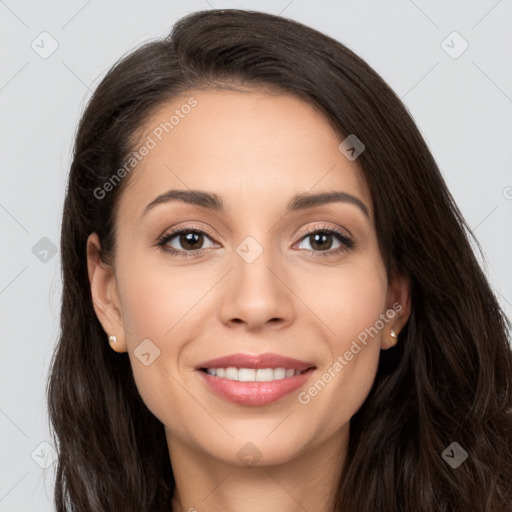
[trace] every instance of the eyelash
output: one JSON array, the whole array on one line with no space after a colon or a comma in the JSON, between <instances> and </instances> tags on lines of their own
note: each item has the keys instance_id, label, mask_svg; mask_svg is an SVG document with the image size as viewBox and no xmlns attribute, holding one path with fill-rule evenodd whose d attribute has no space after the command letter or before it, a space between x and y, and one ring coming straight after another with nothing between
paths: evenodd
<instances>
[{"instance_id":1,"label":"eyelash","mask_svg":"<svg viewBox=\"0 0 512 512\"><path fill-rule=\"evenodd\" d=\"M315 228L305 233L301 238L299 242L315 234L321 233L337 236L342 245L334 250L320 251L309 250L316 257L324 257L337 255L353 248L355 244L354 240L337 228L323 226L319 228ZM209 234L204 231L191 226L186 226L165 234L158 239L157 246L172 256L187 257L192 257L200 255L206 250L201 249L190 251L177 250L173 248L169 249L164 247L167 243L178 235L185 233L191 233L205 235L209 238L213 238Z\"/></svg>"}]
</instances>

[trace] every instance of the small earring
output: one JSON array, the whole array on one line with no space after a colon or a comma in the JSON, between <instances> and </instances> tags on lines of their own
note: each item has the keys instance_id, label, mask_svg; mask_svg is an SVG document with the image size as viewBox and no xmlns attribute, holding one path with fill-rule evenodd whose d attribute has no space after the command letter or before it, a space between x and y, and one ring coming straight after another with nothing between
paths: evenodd
<instances>
[{"instance_id":1,"label":"small earring","mask_svg":"<svg viewBox=\"0 0 512 512\"><path fill-rule=\"evenodd\" d=\"M114 344L117 343L117 337L115 335L111 335L109 338L109 342Z\"/></svg>"},{"instance_id":2,"label":"small earring","mask_svg":"<svg viewBox=\"0 0 512 512\"><path fill-rule=\"evenodd\" d=\"M391 336L393 339L393 346L396 345L397 341L397 335L393 329L391 331Z\"/></svg>"}]
</instances>

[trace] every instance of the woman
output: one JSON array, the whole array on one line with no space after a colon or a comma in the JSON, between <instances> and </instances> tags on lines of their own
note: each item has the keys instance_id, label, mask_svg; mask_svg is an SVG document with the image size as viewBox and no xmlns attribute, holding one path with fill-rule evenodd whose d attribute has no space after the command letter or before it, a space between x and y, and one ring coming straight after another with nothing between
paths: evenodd
<instances>
[{"instance_id":1,"label":"woman","mask_svg":"<svg viewBox=\"0 0 512 512\"><path fill-rule=\"evenodd\" d=\"M122 59L107 74L89 102L79 125L63 215L61 246L63 272L62 333L54 356L48 390L49 409L59 454L55 492L57 510L104 511L254 511L506 511L512 502L512 357L508 338L510 326L472 252L469 230L415 124L396 95L370 67L342 44L297 22L263 13L237 10L195 12L179 21L168 38L147 44Z\"/></svg>"}]
</instances>

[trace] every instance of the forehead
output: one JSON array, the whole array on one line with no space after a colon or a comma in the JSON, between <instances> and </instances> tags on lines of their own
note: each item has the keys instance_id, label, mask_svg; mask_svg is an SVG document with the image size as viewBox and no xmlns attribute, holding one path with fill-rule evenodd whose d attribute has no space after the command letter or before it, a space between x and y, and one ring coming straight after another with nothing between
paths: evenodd
<instances>
[{"instance_id":1,"label":"forehead","mask_svg":"<svg viewBox=\"0 0 512 512\"><path fill-rule=\"evenodd\" d=\"M119 207L133 215L140 214L154 197L171 189L197 189L213 192L223 197L227 209L244 210L262 213L262 207L282 209L295 194L341 191L355 195L363 201L372 215L371 198L361 170L355 161L349 161L338 148L343 139L314 107L292 95L263 92L207 91L191 90L162 106L147 120L135 152L145 145L150 148L136 166L122 195Z\"/></svg>"}]
</instances>

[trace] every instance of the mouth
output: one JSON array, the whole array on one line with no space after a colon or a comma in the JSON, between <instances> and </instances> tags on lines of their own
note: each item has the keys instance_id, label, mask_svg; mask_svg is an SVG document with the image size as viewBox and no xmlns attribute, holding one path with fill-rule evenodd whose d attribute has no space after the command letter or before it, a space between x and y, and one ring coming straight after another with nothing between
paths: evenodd
<instances>
[{"instance_id":1,"label":"mouth","mask_svg":"<svg viewBox=\"0 0 512 512\"><path fill-rule=\"evenodd\" d=\"M240 405L251 406L263 406L279 400L289 395L307 382L316 370L316 366L312 363L274 354L251 355L247 354L233 354L233 355L204 362L200 364L195 368L208 388L221 398Z\"/></svg>"}]
</instances>

